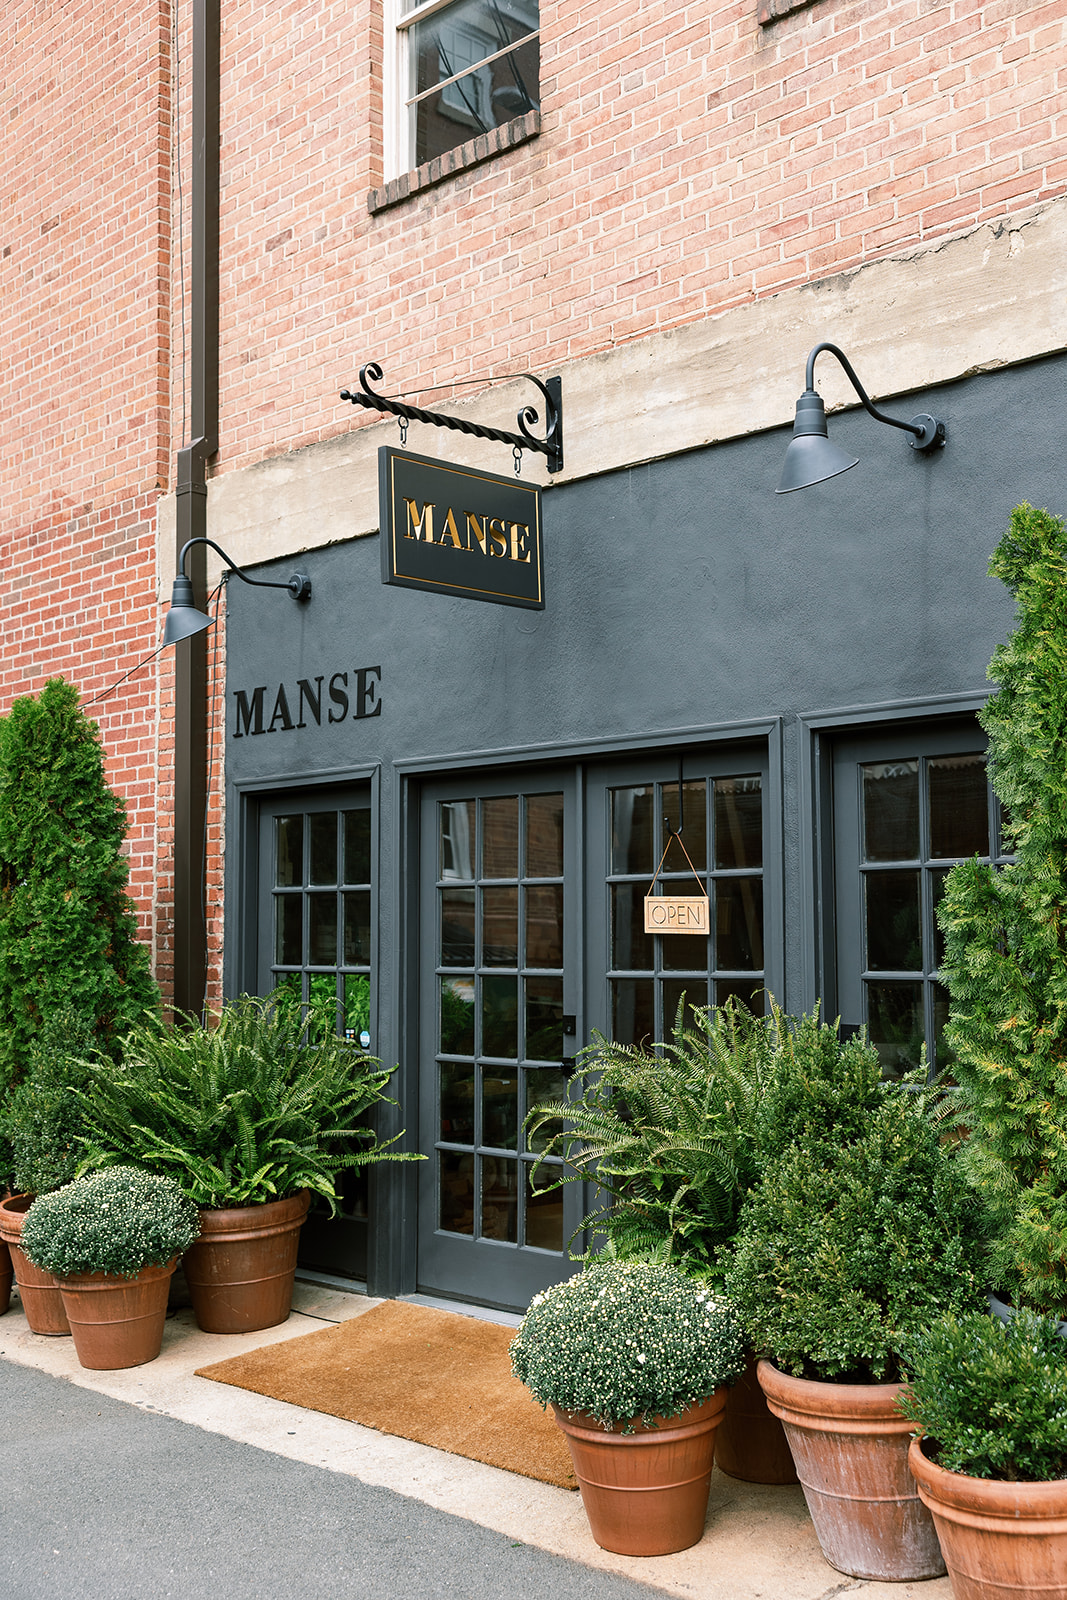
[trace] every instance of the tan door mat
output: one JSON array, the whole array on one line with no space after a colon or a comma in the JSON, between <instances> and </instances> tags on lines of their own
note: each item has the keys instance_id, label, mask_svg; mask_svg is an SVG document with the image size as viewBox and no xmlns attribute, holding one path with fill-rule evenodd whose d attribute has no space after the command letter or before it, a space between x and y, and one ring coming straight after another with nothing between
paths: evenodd
<instances>
[{"instance_id":1,"label":"tan door mat","mask_svg":"<svg viewBox=\"0 0 1067 1600\"><path fill-rule=\"evenodd\" d=\"M389 1300L340 1325L261 1348L199 1369L196 1375L332 1415L554 1485L575 1489L576 1482L566 1444L555 1424L511 1373L507 1350L515 1330L473 1318Z\"/></svg>"}]
</instances>

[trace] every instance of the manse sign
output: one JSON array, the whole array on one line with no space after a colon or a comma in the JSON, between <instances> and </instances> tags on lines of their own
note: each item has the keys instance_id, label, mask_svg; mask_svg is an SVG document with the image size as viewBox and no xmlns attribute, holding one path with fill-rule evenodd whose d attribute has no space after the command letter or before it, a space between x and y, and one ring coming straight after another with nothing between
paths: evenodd
<instances>
[{"instance_id":1,"label":"manse sign","mask_svg":"<svg viewBox=\"0 0 1067 1600\"><path fill-rule=\"evenodd\" d=\"M541 491L537 486L471 469L449 466L387 446L378 450L383 583L542 610L544 602L541 511Z\"/></svg>"}]
</instances>

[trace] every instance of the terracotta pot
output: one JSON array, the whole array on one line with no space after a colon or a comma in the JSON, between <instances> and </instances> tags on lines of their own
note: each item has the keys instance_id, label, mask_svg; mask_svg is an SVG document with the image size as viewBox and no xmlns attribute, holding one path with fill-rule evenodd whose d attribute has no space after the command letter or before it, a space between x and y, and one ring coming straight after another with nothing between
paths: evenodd
<instances>
[{"instance_id":1,"label":"terracotta pot","mask_svg":"<svg viewBox=\"0 0 1067 1600\"><path fill-rule=\"evenodd\" d=\"M956 1600L1067 1600L1067 1479L1044 1482L1006 1482L981 1479L946 1471L928 1458L920 1440L912 1440L908 1461L924 1504L930 1509L940 1540Z\"/></svg>"},{"instance_id":2,"label":"terracotta pot","mask_svg":"<svg viewBox=\"0 0 1067 1600\"><path fill-rule=\"evenodd\" d=\"M608 1432L586 1413L567 1413L552 1405L557 1422L566 1437L593 1538L604 1549L625 1555L652 1556L677 1552L698 1543L704 1531L716 1433L726 1402L726 1390L722 1387L705 1402L671 1419L659 1419L651 1426L638 1425L634 1434L623 1433L621 1422Z\"/></svg>"},{"instance_id":3,"label":"terracotta pot","mask_svg":"<svg viewBox=\"0 0 1067 1600\"><path fill-rule=\"evenodd\" d=\"M795 1466L782 1423L770 1410L758 1379L755 1357L750 1356L743 1374L727 1392L725 1412L715 1440L715 1463L725 1473L740 1480L771 1485L794 1484L798 1481Z\"/></svg>"},{"instance_id":4,"label":"terracotta pot","mask_svg":"<svg viewBox=\"0 0 1067 1600\"><path fill-rule=\"evenodd\" d=\"M0 1240L0 1315L4 1314L9 1308L11 1287L13 1279L13 1269L9 1249L6 1243Z\"/></svg>"},{"instance_id":5,"label":"terracotta pot","mask_svg":"<svg viewBox=\"0 0 1067 1600\"><path fill-rule=\"evenodd\" d=\"M825 1558L835 1569L854 1577L887 1581L905 1581L941 1576L946 1571L932 1518L918 1496L907 1465L911 1424L894 1410L902 1384L858 1385L817 1382L784 1375L768 1361L759 1362L758 1375L772 1412L782 1420L808 1507Z\"/></svg>"},{"instance_id":6,"label":"terracotta pot","mask_svg":"<svg viewBox=\"0 0 1067 1600\"><path fill-rule=\"evenodd\" d=\"M0 1203L0 1237L8 1246L21 1301L31 1331L37 1334L51 1336L70 1335L70 1330L57 1278L32 1264L18 1246L24 1218L34 1197L30 1195L8 1197Z\"/></svg>"},{"instance_id":7,"label":"terracotta pot","mask_svg":"<svg viewBox=\"0 0 1067 1600\"><path fill-rule=\"evenodd\" d=\"M202 1330L215 1333L241 1333L264 1329L284 1322L290 1315L299 1233L310 1203L309 1190L280 1200L242 1208L201 1210L201 1235L184 1254L183 1264L198 1325Z\"/></svg>"},{"instance_id":8,"label":"terracotta pot","mask_svg":"<svg viewBox=\"0 0 1067 1600\"><path fill-rule=\"evenodd\" d=\"M117 1370L144 1364L159 1356L165 1321L170 1280L178 1258L162 1266L148 1266L131 1279L103 1273L72 1274L59 1279L64 1304L80 1366L94 1370Z\"/></svg>"}]
</instances>

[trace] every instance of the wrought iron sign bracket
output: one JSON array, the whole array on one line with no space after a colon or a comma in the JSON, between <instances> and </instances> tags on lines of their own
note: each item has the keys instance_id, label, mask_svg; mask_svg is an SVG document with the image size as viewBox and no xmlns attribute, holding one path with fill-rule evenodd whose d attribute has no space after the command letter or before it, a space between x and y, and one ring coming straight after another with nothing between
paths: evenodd
<instances>
[{"instance_id":1,"label":"wrought iron sign bracket","mask_svg":"<svg viewBox=\"0 0 1067 1600\"><path fill-rule=\"evenodd\" d=\"M529 431L540 422L538 412L532 405L525 405L517 416L519 434L497 429L456 417L427 410L375 393L369 384L382 381L383 373L378 363L370 362L361 367L359 376L360 392L341 390L340 399L365 408L398 417L402 422L415 421L446 428L472 436L509 445L516 451L531 450L545 456L548 473L559 473L563 467L563 428L561 378L553 377L543 381L530 374L521 374L541 391L545 406L545 436L541 439Z\"/></svg>"}]
</instances>

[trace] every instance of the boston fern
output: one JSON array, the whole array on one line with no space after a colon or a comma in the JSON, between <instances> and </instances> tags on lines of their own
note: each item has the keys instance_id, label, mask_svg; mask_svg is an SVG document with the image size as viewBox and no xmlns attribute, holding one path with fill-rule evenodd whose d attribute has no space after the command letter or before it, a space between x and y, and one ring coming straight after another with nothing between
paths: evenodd
<instances>
[{"instance_id":1,"label":"boston fern","mask_svg":"<svg viewBox=\"0 0 1067 1600\"><path fill-rule=\"evenodd\" d=\"M363 1117L384 1095L391 1073L342 1038L330 1035L311 1041L300 1017L265 1000L244 996L221 1009L214 1027L150 1025L134 1031L124 1042L123 1065L93 1064L84 1091L89 1165L130 1162L173 1176L196 1205L211 1208L236 1207L281 1198L307 1187L336 1211L335 1175L343 1169L374 1161L415 1159L381 1144Z\"/></svg>"},{"instance_id":2,"label":"boston fern","mask_svg":"<svg viewBox=\"0 0 1067 1600\"><path fill-rule=\"evenodd\" d=\"M774 1026L731 999L724 1007L694 1009L695 1025L687 1025L680 1005L671 1041L652 1048L616 1044L595 1033L595 1043L582 1052L580 1070L568 1096L537 1103L526 1118L530 1138L549 1129L541 1156L562 1155L566 1170L539 1162L532 1184L543 1189L592 1178L611 1201L585 1218L581 1225L607 1237L611 1254L621 1259L652 1259L673 1263L698 1274L714 1272L716 1252L733 1234L744 1195L757 1174L756 1131L761 1095L773 1057Z\"/></svg>"}]
</instances>

